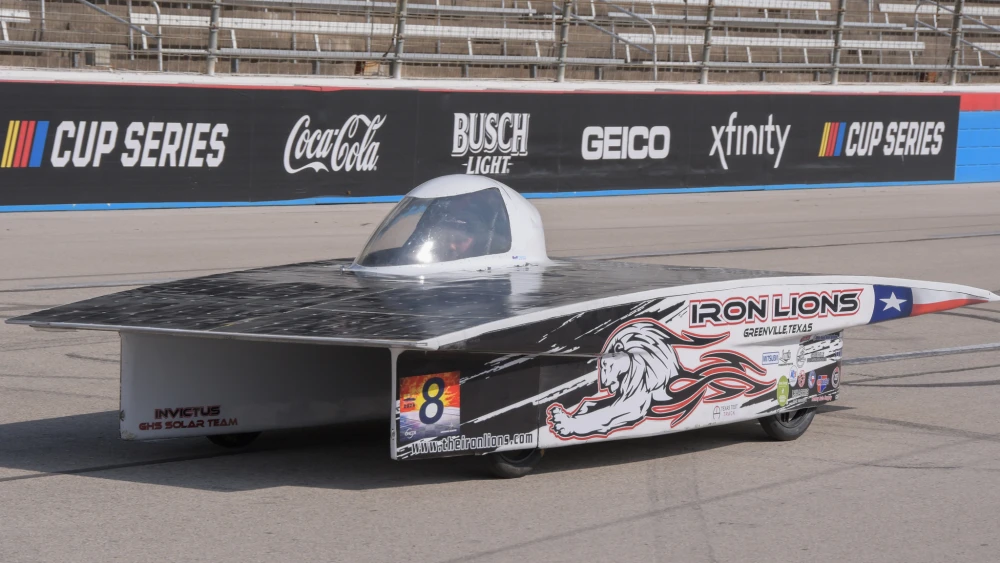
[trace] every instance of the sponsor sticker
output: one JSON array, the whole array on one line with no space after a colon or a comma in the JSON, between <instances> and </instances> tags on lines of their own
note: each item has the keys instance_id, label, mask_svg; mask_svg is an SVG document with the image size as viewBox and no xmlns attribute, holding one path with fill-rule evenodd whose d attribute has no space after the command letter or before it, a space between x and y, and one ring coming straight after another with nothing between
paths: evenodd
<instances>
[{"instance_id":1,"label":"sponsor sticker","mask_svg":"<svg viewBox=\"0 0 1000 563\"><path fill-rule=\"evenodd\" d=\"M825 374L820 374L817 379L817 392L821 393L827 388L828 384L828 376Z\"/></svg>"},{"instance_id":2,"label":"sponsor sticker","mask_svg":"<svg viewBox=\"0 0 1000 563\"><path fill-rule=\"evenodd\" d=\"M809 391L805 389L797 389L791 392L788 402L785 406L788 407L793 406L804 403L808 401L808 397Z\"/></svg>"},{"instance_id":3,"label":"sponsor sticker","mask_svg":"<svg viewBox=\"0 0 1000 563\"><path fill-rule=\"evenodd\" d=\"M779 406L784 407L787 403L789 396L789 387L788 380L785 376L781 376L778 381L777 390L777 399Z\"/></svg>"},{"instance_id":4,"label":"sponsor sticker","mask_svg":"<svg viewBox=\"0 0 1000 563\"><path fill-rule=\"evenodd\" d=\"M808 374L808 388L812 389L815 385L816 381L816 372L811 370Z\"/></svg>"},{"instance_id":5,"label":"sponsor sticker","mask_svg":"<svg viewBox=\"0 0 1000 563\"><path fill-rule=\"evenodd\" d=\"M833 389L839 388L840 378L840 367L835 367L832 373L831 378L831 385Z\"/></svg>"},{"instance_id":6,"label":"sponsor sticker","mask_svg":"<svg viewBox=\"0 0 1000 563\"><path fill-rule=\"evenodd\" d=\"M402 378L399 383L399 403L400 443L404 444L427 438L435 438L459 434L460 418L460 398L459 371Z\"/></svg>"},{"instance_id":7,"label":"sponsor sticker","mask_svg":"<svg viewBox=\"0 0 1000 563\"><path fill-rule=\"evenodd\" d=\"M791 357L791 351L785 348L781 353L779 364L781 366L788 366L792 364Z\"/></svg>"},{"instance_id":8,"label":"sponsor sticker","mask_svg":"<svg viewBox=\"0 0 1000 563\"><path fill-rule=\"evenodd\" d=\"M774 365L779 363L780 356L780 352L766 352L762 354L762 365Z\"/></svg>"},{"instance_id":9,"label":"sponsor sticker","mask_svg":"<svg viewBox=\"0 0 1000 563\"><path fill-rule=\"evenodd\" d=\"M729 405L718 405L713 408L713 420L728 419L736 417L739 408L738 405L733 404Z\"/></svg>"},{"instance_id":10,"label":"sponsor sticker","mask_svg":"<svg viewBox=\"0 0 1000 563\"><path fill-rule=\"evenodd\" d=\"M799 370L797 377L797 384L799 387L806 388L806 372L803 370Z\"/></svg>"}]
</instances>

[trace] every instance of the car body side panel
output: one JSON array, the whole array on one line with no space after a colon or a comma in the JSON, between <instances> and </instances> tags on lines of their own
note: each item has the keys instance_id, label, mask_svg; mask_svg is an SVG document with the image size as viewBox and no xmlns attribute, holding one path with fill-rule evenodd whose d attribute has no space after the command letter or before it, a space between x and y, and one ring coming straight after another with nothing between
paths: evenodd
<instances>
[{"instance_id":1,"label":"car body side panel","mask_svg":"<svg viewBox=\"0 0 1000 563\"><path fill-rule=\"evenodd\" d=\"M396 460L499 452L507 450L561 447L606 440L634 438L754 419L800 408L814 407L837 398L840 384L842 340L839 333L800 339L782 346L746 342L735 348L717 334L677 333L651 319L638 318L617 327L608 350L598 357L475 354L456 352L404 352L399 357L393 414L394 436L391 451Z\"/></svg>"},{"instance_id":2,"label":"car body side panel","mask_svg":"<svg viewBox=\"0 0 1000 563\"><path fill-rule=\"evenodd\" d=\"M391 366L389 350L363 347L324 346L314 344L258 342L123 332L122 337L120 433L125 440L141 440L237 433L384 419L391 396Z\"/></svg>"}]
</instances>

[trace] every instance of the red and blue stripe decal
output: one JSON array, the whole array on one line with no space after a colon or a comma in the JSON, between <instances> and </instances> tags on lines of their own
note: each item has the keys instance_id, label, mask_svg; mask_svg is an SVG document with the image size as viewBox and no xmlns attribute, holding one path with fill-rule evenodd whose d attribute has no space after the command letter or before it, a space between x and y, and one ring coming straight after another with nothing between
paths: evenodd
<instances>
[{"instance_id":1,"label":"red and blue stripe decal","mask_svg":"<svg viewBox=\"0 0 1000 563\"><path fill-rule=\"evenodd\" d=\"M847 122L825 122L824 129L820 149L818 155L820 157L836 157L841 155L844 140L847 127Z\"/></svg>"},{"instance_id":2,"label":"red and blue stripe decal","mask_svg":"<svg viewBox=\"0 0 1000 563\"><path fill-rule=\"evenodd\" d=\"M13 120L9 122L3 147L2 159L0 157L0 168L11 168L40 167L42 159L49 122L43 121Z\"/></svg>"}]
</instances>

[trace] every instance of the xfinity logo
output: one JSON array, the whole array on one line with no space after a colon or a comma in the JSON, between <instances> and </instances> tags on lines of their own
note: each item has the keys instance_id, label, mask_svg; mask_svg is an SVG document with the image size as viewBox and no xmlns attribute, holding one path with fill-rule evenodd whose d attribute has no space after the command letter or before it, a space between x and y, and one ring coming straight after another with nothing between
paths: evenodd
<instances>
[{"instance_id":1,"label":"xfinity logo","mask_svg":"<svg viewBox=\"0 0 1000 563\"><path fill-rule=\"evenodd\" d=\"M625 127L620 126L604 127L592 126L584 129L581 144L581 154L584 160L629 160L664 159L669 155L670 145L670 128L665 126L647 127L643 126Z\"/></svg>"},{"instance_id":2,"label":"xfinity logo","mask_svg":"<svg viewBox=\"0 0 1000 563\"><path fill-rule=\"evenodd\" d=\"M880 122L825 122L818 157L861 156L873 156L878 148L883 156L915 156L938 155L943 147L943 137L946 127L944 122L925 121L921 122L894 121L887 124Z\"/></svg>"},{"instance_id":3,"label":"xfinity logo","mask_svg":"<svg viewBox=\"0 0 1000 563\"><path fill-rule=\"evenodd\" d=\"M468 157L464 164L465 174L509 174L512 157L526 156L528 152L528 138L530 113L454 113L452 157Z\"/></svg>"},{"instance_id":4,"label":"xfinity logo","mask_svg":"<svg viewBox=\"0 0 1000 563\"><path fill-rule=\"evenodd\" d=\"M791 125L782 126L773 124L773 115L769 115L767 124L755 125L733 125L738 116L738 112L732 112L729 117L728 124L721 126L711 126L714 139L709 156L717 155L724 170L728 170L727 156L764 155L775 155L773 168L778 169L790 130Z\"/></svg>"},{"instance_id":5,"label":"xfinity logo","mask_svg":"<svg viewBox=\"0 0 1000 563\"><path fill-rule=\"evenodd\" d=\"M349 116L340 127L328 129L310 129L311 117L305 114L296 122L287 139L284 152L284 167L287 173L292 174L308 169L318 172L323 171L376 171L379 154L380 143L374 141L375 135L386 121L387 115L377 115L371 118L361 113Z\"/></svg>"}]
</instances>

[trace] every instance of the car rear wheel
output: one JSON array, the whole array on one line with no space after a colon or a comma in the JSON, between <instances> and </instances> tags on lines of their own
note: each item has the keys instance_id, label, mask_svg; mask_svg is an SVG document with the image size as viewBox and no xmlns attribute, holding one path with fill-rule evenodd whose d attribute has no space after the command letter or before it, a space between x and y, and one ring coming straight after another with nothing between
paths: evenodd
<instances>
[{"instance_id":1,"label":"car rear wheel","mask_svg":"<svg viewBox=\"0 0 1000 563\"><path fill-rule=\"evenodd\" d=\"M815 416L816 408L807 408L798 410L781 413L763 418L759 420L762 427L769 437L775 440L782 441L786 441L795 440L805 433Z\"/></svg>"},{"instance_id":2,"label":"car rear wheel","mask_svg":"<svg viewBox=\"0 0 1000 563\"><path fill-rule=\"evenodd\" d=\"M258 432L251 432L249 433L243 433L216 435L207 436L209 441L218 446L228 448L241 448L250 445L262 433Z\"/></svg>"},{"instance_id":3,"label":"car rear wheel","mask_svg":"<svg viewBox=\"0 0 1000 563\"><path fill-rule=\"evenodd\" d=\"M493 475L502 478L518 478L530 473L540 461L544 454L544 450L539 449L531 450L517 450L493 453L484 456L488 468Z\"/></svg>"}]
</instances>

